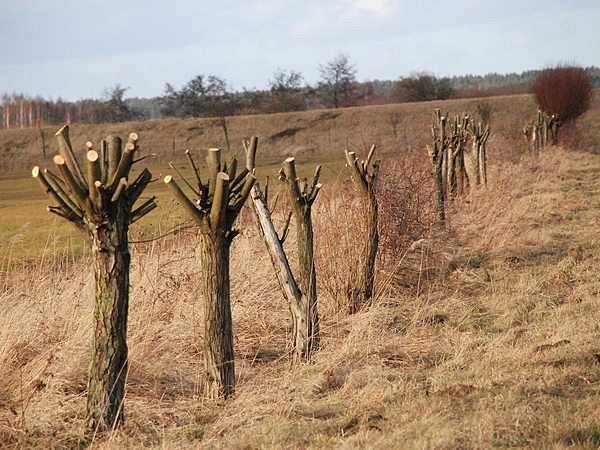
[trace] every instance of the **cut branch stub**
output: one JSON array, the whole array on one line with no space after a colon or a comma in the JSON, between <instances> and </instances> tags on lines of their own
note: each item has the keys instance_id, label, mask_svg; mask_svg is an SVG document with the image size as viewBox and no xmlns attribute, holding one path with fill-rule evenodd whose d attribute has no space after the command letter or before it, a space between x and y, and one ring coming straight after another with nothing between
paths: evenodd
<instances>
[{"instance_id":1,"label":"cut branch stub","mask_svg":"<svg viewBox=\"0 0 600 450\"><path fill-rule=\"evenodd\" d=\"M73 151L69 136L69 126L64 124L55 134L57 138L59 151L60 155L64 158L66 165L71 173L73 178L80 188L84 190L85 184L83 174Z\"/></svg>"},{"instance_id":2,"label":"cut branch stub","mask_svg":"<svg viewBox=\"0 0 600 450\"><path fill-rule=\"evenodd\" d=\"M127 373L127 326L130 260L128 234L129 225L157 207L154 197L133 211L134 204L151 179L150 173L146 168L131 186L127 181L131 166L132 153L136 150L137 135L133 132L122 156L121 141L119 137L109 137L100 144L100 154L94 150L91 142L87 143L85 156L86 170L84 175L73 153L67 126L63 126L56 134L60 153L52 158L59 171L60 177L47 170L42 171L37 166L33 168L32 175L55 204L48 207L48 211L75 224L79 229L87 233L92 249L95 286L94 327L93 333L94 341L89 372L87 406L87 427L94 431L108 431L122 421L125 384Z\"/></svg>"},{"instance_id":3,"label":"cut branch stub","mask_svg":"<svg viewBox=\"0 0 600 450\"><path fill-rule=\"evenodd\" d=\"M374 192L380 165L380 160L375 160L371 166L372 159L375 153L376 145L373 144L371 147L365 160L359 161L355 152L350 152L345 149L346 162L351 171L352 178L356 186L365 193Z\"/></svg>"},{"instance_id":4,"label":"cut branch stub","mask_svg":"<svg viewBox=\"0 0 600 450\"><path fill-rule=\"evenodd\" d=\"M213 233L222 232L231 238L234 222L248 197L256 179L255 175L246 170L241 172L233 181L228 173L221 171L221 149L211 148L208 152L207 157L209 188L202 184L200 172L189 151L185 152L191 167L195 174L200 193L193 187L190 182L181 177L184 182L196 197L192 201L171 175L164 177L164 182L170 187L176 199L185 207L196 222L207 230L211 230ZM171 162L171 166L178 174L180 173Z\"/></svg>"},{"instance_id":5,"label":"cut branch stub","mask_svg":"<svg viewBox=\"0 0 600 450\"><path fill-rule=\"evenodd\" d=\"M317 166L308 189L308 183L304 184L304 189L300 189L300 181L296 174L295 157L289 157L284 160L282 168L279 173L279 179L287 185L290 195L293 200L295 207L299 205L312 206L322 185L319 181L321 167Z\"/></svg>"}]
</instances>

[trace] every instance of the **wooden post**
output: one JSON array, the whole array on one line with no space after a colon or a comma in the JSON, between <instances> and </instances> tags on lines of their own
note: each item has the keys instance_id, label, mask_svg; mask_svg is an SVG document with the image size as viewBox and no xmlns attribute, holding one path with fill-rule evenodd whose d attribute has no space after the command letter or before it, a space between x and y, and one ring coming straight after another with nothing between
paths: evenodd
<instances>
[{"instance_id":1,"label":"wooden post","mask_svg":"<svg viewBox=\"0 0 600 450\"><path fill-rule=\"evenodd\" d=\"M376 148L373 144L365 160L359 161L355 153L346 151L346 165L351 171L354 184L361 194L366 223L366 237L364 241L364 250L361 255L357 277L348 289L347 297L350 314L354 314L364 307L371 305L372 301L375 273L375 266L379 240L378 223L378 206L375 189L380 165L380 160L372 161Z\"/></svg>"},{"instance_id":2,"label":"wooden post","mask_svg":"<svg viewBox=\"0 0 600 450\"><path fill-rule=\"evenodd\" d=\"M92 144L88 143L86 157L87 176L84 176L72 151L67 125L56 132L61 154L53 157L63 178L58 177L47 170L43 172L37 166L33 168L32 175L56 204L48 208L49 212L68 220L87 235L91 244L95 285L93 348L89 371L87 405L87 426L90 431L109 431L123 421L123 402L128 366L128 352L126 343L129 290L129 270L130 260L128 234L129 225L156 207L154 197L135 210L134 204L152 177L143 177L125 188L121 184L119 189L104 185L100 179L102 173L106 168ZM129 140L136 149L137 135L133 132ZM129 169L123 173L122 179L126 181L129 174Z\"/></svg>"},{"instance_id":3,"label":"wooden post","mask_svg":"<svg viewBox=\"0 0 600 450\"><path fill-rule=\"evenodd\" d=\"M206 372L204 387L206 395L212 398L227 398L235 392L235 371L230 296L230 286L229 263L231 242L238 233L233 227L256 179L249 171L235 176L237 161L222 169L220 149L210 149L207 158L209 170L208 183L203 183L200 173L189 152L185 151L197 183L197 190L184 178L185 182L197 198L193 203L171 176L166 176L163 181L170 187L175 198L188 212L199 227L199 240L196 251L198 263L201 268L199 288L199 297L204 309L204 339L203 343Z\"/></svg>"}]
</instances>

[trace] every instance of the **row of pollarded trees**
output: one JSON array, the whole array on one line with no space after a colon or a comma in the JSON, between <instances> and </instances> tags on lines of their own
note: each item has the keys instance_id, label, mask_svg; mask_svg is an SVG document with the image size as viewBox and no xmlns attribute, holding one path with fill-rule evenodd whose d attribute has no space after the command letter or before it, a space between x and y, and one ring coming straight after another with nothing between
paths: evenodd
<instances>
[{"instance_id":1,"label":"row of pollarded trees","mask_svg":"<svg viewBox=\"0 0 600 450\"><path fill-rule=\"evenodd\" d=\"M558 145L558 135L559 129L562 124L559 114L548 114L538 109L537 117L523 128L523 133L527 141L531 151L538 151L544 148L548 145Z\"/></svg>"},{"instance_id":2,"label":"row of pollarded trees","mask_svg":"<svg viewBox=\"0 0 600 450\"><path fill-rule=\"evenodd\" d=\"M436 206L439 222L444 223L446 219L446 205L448 200L452 200L482 186L487 186L487 154L486 147L490 132L490 125L480 122L475 123L469 115L457 115L451 120L437 108L433 114L433 123L431 128L432 144L427 146L432 165L435 188Z\"/></svg>"},{"instance_id":3,"label":"row of pollarded trees","mask_svg":"<svg viewBox=\"0 0 600 450\"><path fill-rule=\"evenodd\" d=\"M209 173L202 176L190 152L185 151L195 179L190 181L172 166L186 186L187 194L171 175L164 178L177 200L188 212L198 227L199 235L195 250L200 268L198 297L204 308L203 354L206 369L205 392L207 396L227 398L235 391L235 369L230 294L230 245L239 231L235 227L236 219L247 199L251 197L254 211L283 294L288 302L293 322L293 362L309 361L319 346L320 337L317 292L317 278L313 249L312 207L322 186L319 181L321 168L317 166L311 181L297 177L294 158L286 158L278 176L286 188L291 209L283 230L277 233L269 209L268 183L261 189L254 174L258 139L254 137L243 143L246 155L245 167L241 167L236 157L224 163L220 149L209 149L206 160ZM130 177L133 166L140 162L137 134L131 133L126 143L114 135L101 141L98 148L88 141L84 167L80 165L70 142L68 125L56 132L60 152L52 159L59 173L33 167L32 174L54 203L47 210L71 222L86 235L91 245L95 285L94 334L87 394L87 426L91 432L109 430L122 423L125 385L128 370L127 325L129 294L129 226L157 207L154 196L141 202L140 197L153 178L146 167L134 178ZM364 198L368 233L358 278L348 290L349 310L354 313L371 303L378 241L375 191L379 162L373 160L376 147L372 147L365 160L361 162L353 152L346 152L347 165ZM293 216L295 221L298 262L298 272L294 274L283 246Z\"/></svg>"}]
</instances>

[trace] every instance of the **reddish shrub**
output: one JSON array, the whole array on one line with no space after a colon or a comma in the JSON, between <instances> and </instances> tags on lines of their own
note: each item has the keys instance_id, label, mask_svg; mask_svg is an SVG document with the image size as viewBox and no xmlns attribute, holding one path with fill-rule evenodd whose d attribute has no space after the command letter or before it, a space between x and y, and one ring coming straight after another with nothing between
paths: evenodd
<instances>
[{"instance_id":1,"label":"reddish shrub","mask_svg":"<svg viewBox=\"0 0 600 450\"><path fill-rule=\"evenodd\" d=\"M535 80L533 88L537 102L541 110L549 114L559 114L560 118L563 122L573 121L582 114L589 108L592 96L592 85L590 77L583 68L568 66L558 66L558 67L546 69L541 72Z\"/></svg>"}]
</instances>

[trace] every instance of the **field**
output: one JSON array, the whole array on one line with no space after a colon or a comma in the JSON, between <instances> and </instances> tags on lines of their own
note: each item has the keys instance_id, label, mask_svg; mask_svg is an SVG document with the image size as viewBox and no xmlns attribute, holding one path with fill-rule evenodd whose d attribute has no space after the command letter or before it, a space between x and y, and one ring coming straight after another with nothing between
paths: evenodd
<instances>
[{"instance_id":1,"label":"field","mask_svg":"<svg viewBox=\"0 0 600 450\"><path fill-rule=\"evenodd\" d=\"M130 359L124 428L107 435L84 435L86 376L92 325L92 283L88 251L75 233L45 212L46 201L27 171L42 159L39 130L13 130L0 133L0 163L4 169L0 182L0 300L5 309L0 319L0 440L3 448L75 448L91 444L95 448L442 448L598 448L600 444L600 311L597 306L600 283L595 272L600 259L600 242L597 238L600 212L600 102L597 95L591 110L579 122L579 135L563 147L549 148L539 155L528 154L519 131L535 110L532 98L521 96L357 108L266 116L233 117L227 121L231 149L237 149L242 138L256 133L261 139L259 176L273 175L287 154L294 154L307 174L317 162L325 165L323 195L317 202L315 226L323 343L312 364L289 367L289 312L278 289L268 256L249 215L240 217L245 231L235 239L232 251L232 293L238 393L228 402L209 401L200 395L203 367L198 341L201 319L195 295L194 234L186 231L133 246L129 332ZM429 227L423 236L384 236L384 242L399 241L399 246L382 250L376 281L377 299L371 309L349 318L340 306L340 291L334 279L351 257L353 215L336 216L352 193L345 188L342 150L346 146L363 151L372 141L381 147L390 180L406 179L428 170L425 151L432 108L473 113L482 101L493 105L489 188L453 205L447 228ZM185 148L227 147L221 126L207 119L73 127L73 141L78 148L109 133L139 132L142 151L158 154L152 165L156 174L169 172L166 164ZM185 218L159 183L152 185L162 207L133 229L133 241L159 235ZM430 205L418 212L427 220ZM47 146L55 145L47 129Z\"/></svg>"}]
</instances>

